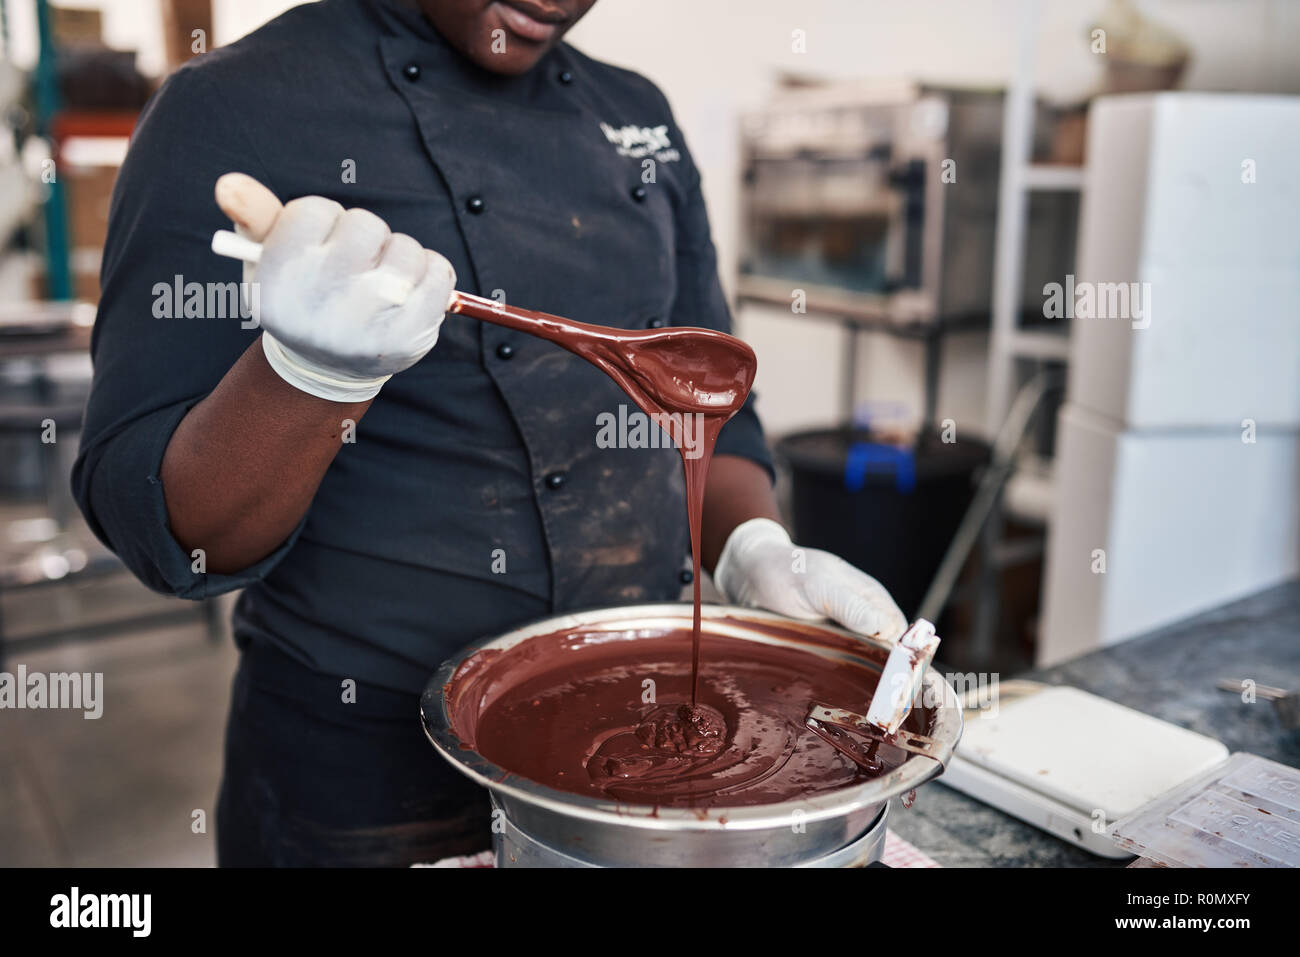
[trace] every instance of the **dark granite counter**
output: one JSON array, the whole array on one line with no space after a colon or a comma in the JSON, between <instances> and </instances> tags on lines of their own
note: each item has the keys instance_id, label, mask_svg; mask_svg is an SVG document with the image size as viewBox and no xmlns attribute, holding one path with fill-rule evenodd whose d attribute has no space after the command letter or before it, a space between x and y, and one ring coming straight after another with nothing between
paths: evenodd
<instances>
[{"instance_id":1,"label":"dark granite counter","mask_svg":"<svg viewBox=\"0 0 1300 957\"><path fill-rule=\"evenodd\" d=\"M1072 685L1172 723L1221 740L1231 752L1245 751L1300 768L1300 731L1284 731L1271 704L1262 699L1252 704L1242 703L1241 696L1216 689L1219 678L1251 678L1260 684L1300 690L1300 582L1279 586L1130 641L1055 666L1014 676L1054 684ZM895 802L890 813L890 828L944 866L1125 866L1130 860L1111 861L1090 854L954 790L935 782L920 789L915 805L908 811Z\"/></svg>"}]
</instances>

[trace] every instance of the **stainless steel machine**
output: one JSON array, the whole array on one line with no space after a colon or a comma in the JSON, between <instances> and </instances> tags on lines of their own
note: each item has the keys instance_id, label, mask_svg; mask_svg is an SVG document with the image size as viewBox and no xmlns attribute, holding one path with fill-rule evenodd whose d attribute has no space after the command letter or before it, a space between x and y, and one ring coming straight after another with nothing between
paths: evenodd
<instances>
[{"instance_id":1,"label":"stainless steel machine","mask_svg":"<svg viewBox=\"0 0 1300 957\"><path fill-rule=\"evenodd\" d=\"M806 292L808 314L847 318L879 328L917 331L916 327L987 326L990 311L994 237L999 185L1003 96L1000 91L933 87L910 83L883 84L844 83L783 88L762 111L745 116L743 127L743 211L746 246L740 261L739 296L789 307L793 286ZM1041 317L1042 284L1069 272L1076 230L1077 197L1045 193L1031 205L1023 300L1030 315ZM1039 107L1035 147L1043 154L1050 149L1053 116L1046 107Z\"/></svg>"},{"instance_id":2,"label":"stainless steel machine","mask_svg":"<svg viewBox=\"0 0 1300 957\"><path fill-rule=\"evenodd\" d=\"M790 512L798 541L834 552L881 579L909 616L938 617L952 588L933 589L942 560L974 495L974 479L990 459L991 448L963 424L961 443L944 436L936 413L944 340L955 333L978 334L991 326L995 239L999 201L1005 96L1000 89L963 89L908 83L789 84L743 122L743 209L745 242L737 285L739 302L757 303L788 314L792 337L806 320L831 321L844 327L841 419L830 427L783 437L776 450L790 472ZM1072 272L1078 220L1078 193L1037 191L1030 195L1017 327L1044 327L1043 288ZM859 338L869 331L913 340L923 348L922 409L901 408L894 416L903 426L858 402ZM1033 155L1042 162L1054 158L1060 113L1040 103L1035 110ZM985 604L978 611L981 623L991 621ZM1050 408L1036 422L1055 421ZM943 600L922 604L927 592Z\"/></svg>"}]
</instances>

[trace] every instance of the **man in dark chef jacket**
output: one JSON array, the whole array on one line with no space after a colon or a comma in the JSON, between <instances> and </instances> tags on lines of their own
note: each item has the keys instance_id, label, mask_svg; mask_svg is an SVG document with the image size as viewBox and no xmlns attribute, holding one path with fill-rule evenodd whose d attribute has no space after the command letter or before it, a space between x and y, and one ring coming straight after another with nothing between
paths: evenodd
<instances>
[{"instance_id":1,"label":"man in dark chef jacket","mask_svg":"<svg viewBox=\"0 0 1300 957\"><path fill-rule=\"evenodd\" d=\"M156 590L194 600L241 588L233 629L242 654L232 698L216 827L221 865L403 864L486 848L490 824L485 795L435 755L418 726L418 694L439 663L469 642L566 609L676 599L690 574L681 461L675 449L600 448L596 418L631 402L601 371L545 341L441 311L454 282L460 289L584 321L631 329L672 325L730 329L697 172L663 95L644 77L594 61L559 40L595 0L326 0L296 8L235 44L198 58L169 78L142 117L115 189L93 348L95 376L73 487L89 523L140 579ZM776 519L769 459L756 415L749 405L722 430L708 483L701 556L730 600L896 639L906 622L880 584L831 554L794 548ZM210 252L212 232L230 225L213 200L213 183L230 170L250 174L288 203L266 235L261 263L247 270ZM260 298L259 325L188 292L247 278ZM416 292L395 308L377 294L379 272L401 275Z\"/></svg>"}]
</instances>

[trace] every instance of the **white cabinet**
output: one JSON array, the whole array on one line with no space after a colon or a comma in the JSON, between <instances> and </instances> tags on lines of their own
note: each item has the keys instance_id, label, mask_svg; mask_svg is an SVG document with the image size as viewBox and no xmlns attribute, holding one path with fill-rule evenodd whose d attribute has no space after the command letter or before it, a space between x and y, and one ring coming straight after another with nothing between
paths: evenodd
<instances>
[{"instance_id":1,"label":"white cabinet","mask_svg":"<svg viewBox=\"0 0 1300 957\"><path fill-rule=\"evenodd\" d=\"M1141 298L1141 310L1072 320L1069 393L1059 421L1056 495L1049 539L1040 663L1051 663L1135 635L1300 574L1300 179L1293 174L1300 147L1300 97L1168 93L1105 98L1092 107L1076 289L1123 283Z\"/></svg>"},{"instance_id":2,"label":"white cabinet","mask_svg":"<svg viewBox=\"0 0 1300 957\"><path fill-rule=\"evenodd\" d=\"M1100 99L1090 113L1087 183L1081 211L1077 285L1136 284L1143 297L1143 317L1076 318L1072 323L1069 401L1137 429L1239 427L1243 418L1280 426L1300 427L1300 179L1295 174L1300 148L1300 97L1165 93Z\"/></svg>"}]
</instances>

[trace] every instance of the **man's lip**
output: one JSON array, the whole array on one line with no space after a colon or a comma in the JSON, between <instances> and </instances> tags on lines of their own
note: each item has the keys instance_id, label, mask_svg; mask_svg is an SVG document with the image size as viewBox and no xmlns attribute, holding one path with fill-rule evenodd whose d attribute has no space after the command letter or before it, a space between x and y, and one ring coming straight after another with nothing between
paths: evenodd
<instances>
[{"instance_id":1,"label":"man's lip","mask_svg":"<svg viewBox=\"0 0 1300 957\"><path fill-rule=\"evenodd\" d=\"M567 18L560 11L550 11L535 6L498 0L501 18L506 27L523 39L538 42L544 42L553 38L562 22Z\"/></svg>"}]
</instances>

